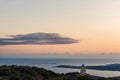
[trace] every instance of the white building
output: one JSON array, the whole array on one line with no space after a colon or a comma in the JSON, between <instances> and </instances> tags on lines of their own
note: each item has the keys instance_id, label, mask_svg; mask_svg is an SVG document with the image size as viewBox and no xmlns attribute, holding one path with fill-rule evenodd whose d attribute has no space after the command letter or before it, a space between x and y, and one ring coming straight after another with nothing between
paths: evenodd
<instances>
[{"instance_id":1,"label":"white building","mask_svg":"<svg viewBox=\"0 0 120 80\"><path fill-rule=\"evenodd\" d=\"M83 75L83 77L86 73L86 68L84 64L82 64L80 70L80 75Z\"/></svg>"}]
</instances>

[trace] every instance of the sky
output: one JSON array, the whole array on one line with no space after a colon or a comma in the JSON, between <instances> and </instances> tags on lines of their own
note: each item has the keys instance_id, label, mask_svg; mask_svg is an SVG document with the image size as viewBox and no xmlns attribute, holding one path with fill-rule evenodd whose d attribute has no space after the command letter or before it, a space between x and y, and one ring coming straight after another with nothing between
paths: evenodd
<instances>
[{"instance_id":1,"label":"sky","mask_svg":"<svg viewBox=\"0 0 120 80\"><path fill-rule=\"evenodd\" d=\"M0 0L0 55L6 55L4 56L11 55L16 55L16 56L28 54L27 55L49 54L53 53L58 54L88 54L95 53L93 54L110 53L115 54L115 53L119 54L120 52L120 4L120 0Z\"/></svg>"}]
</instances>

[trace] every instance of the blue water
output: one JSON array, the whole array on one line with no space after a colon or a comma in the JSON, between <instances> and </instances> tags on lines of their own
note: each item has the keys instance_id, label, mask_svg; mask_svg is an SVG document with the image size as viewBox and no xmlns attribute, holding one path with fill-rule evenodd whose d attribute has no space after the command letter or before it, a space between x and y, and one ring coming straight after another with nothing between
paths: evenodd
<instances>
[{"instance_id":1,"label":"blue water","mask_svg":"<svg viewBox=\"0 0 120 80\"><path fill-rule=\"evenodd\" d=\"M39 58L41 59L37 58L0 58L0 65L22 65L27 66L25 65L29 66L33 66L40 67L51 70L58 73L62 73L73 72L79 72L79 69L70 69L60 68L56 68L53 66L64 65L72 65L81 66L79 65L84 64L88 66L89 65L103 65L107 64L120 63L120 59L63 59L61 58L57 59L53 58L55 59L49 58L51 59L45 58ZM108 77L116 76L120 76L120 72L114 71L105 71L91 70L87 70L87 73L94 75Z\"/></svg>"}]
</instances>

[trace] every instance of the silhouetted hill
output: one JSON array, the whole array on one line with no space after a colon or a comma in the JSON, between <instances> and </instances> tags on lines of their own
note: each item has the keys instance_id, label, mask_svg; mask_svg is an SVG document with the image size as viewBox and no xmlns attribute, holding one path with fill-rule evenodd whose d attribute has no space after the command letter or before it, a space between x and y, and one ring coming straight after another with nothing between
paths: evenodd
<instances>
[{"instance_id":1,"label":"silhouetted hill","mask_svg":"<svg viewBox=\"0 0 120 80\"><path fill-rule=\"evenodd\" d=\"M4 66L0 66L0 80L120 80L120 77L107 78L95 76L87 74L83 76L82 76L77 72L68 73L64 74L59 74L52 72L52 71L41 68L26 66L21 66L13 65L9 66L3 65Z\"/></svg>"},{"instance_id":2,"label":"silhouetted hill","mask_svg":"<svg viewBox=\"0 0 120 80\"><path fill-rule=\"evenodd\" d=\"M9 66L3 65L4 66L0 66L0 80L46 80L50 78L50 77L54 78L55 77L60 76L60 75L49 70L48 70L41 68L26 66L19 66L13 65Z\"/></svg>"}]
</instances>

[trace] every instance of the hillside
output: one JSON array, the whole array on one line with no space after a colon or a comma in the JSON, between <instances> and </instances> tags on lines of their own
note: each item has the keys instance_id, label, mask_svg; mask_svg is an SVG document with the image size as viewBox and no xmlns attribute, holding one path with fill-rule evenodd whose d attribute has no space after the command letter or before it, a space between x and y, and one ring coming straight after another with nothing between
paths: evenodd
<instances>
[{"instance_id":1,"label":"hillside","mask_svg":"<svg viewBox=\"0 0 120 80\"><path fill-rule=\"evenodd\" d=\"M79 75L79 73L75 72L63 74L59 74L52 72L52 71L41 68L26 66L21 66L13 65L9 66L3 65L4 66L0 66L0 80L120 80L120 77L109 78L105 78L91 75L87 74L84 76Z\"/></svg>"}]
</instances>

